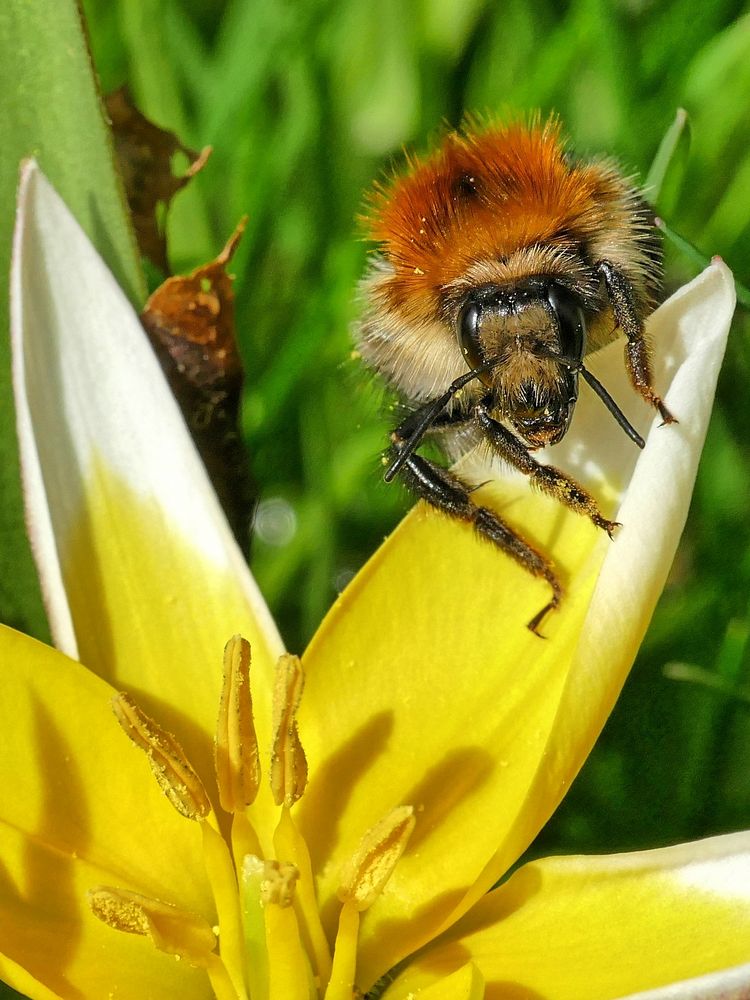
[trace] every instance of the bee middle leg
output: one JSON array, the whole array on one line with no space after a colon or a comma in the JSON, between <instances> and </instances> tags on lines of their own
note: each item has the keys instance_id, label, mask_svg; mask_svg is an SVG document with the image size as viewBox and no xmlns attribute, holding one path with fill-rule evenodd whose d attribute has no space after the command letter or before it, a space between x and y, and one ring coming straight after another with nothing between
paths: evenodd
<instances>
[{"instance_id":1,"label":"bee middle leg","mask_svg":"<svg viewBox=\"0 0 750 1000\"><path fill-rule=\"evenodd\" d=\"M677 422L654 389L650 357L643 324L636 308L632 287L624 274L607 261L600 261L597 267L604 280L607 293L617 323L627 337L626 354L626 365L632 385L645 401L657 409L665 425Z\"/></svg>"},{"instance_id":2,"label":"bee middle leg","mask_svg":"<svg viewBox=\"0 0 750 1000\"><path fill-rule=\"evenodd\" d=\"M470 497L471 487L455 474L416 454L412 454L404 462L400 470L401 479L411 492L439 510L455 518L472 524L477 533L507 554L531 574L544 579L553 591L549 602L528 622L527 627L538 636L538 628L548 613L559 606L563 591L550 562L531 545L518 535L491 510L475 505ZM396 437L392 451L394 455L398 454L398 439Z\"/></svg>"},{"instance_id":3,"label":"bee middle leg","mask_svg":"<svg viewBox=\"0 0 750 1000\"><path fill-rule=\"evenodd\" d=\"M607 532L611 538L615 528L619 527L619 523L604 518L592 496L574 480L556 467L542 464L536 461L518 438L492 417L486 404L480 402L474 409L474 417L493 450L499 457L530 478L533 485L574 511L589 517L594 524Z\"/></svg>"}]
</instances>

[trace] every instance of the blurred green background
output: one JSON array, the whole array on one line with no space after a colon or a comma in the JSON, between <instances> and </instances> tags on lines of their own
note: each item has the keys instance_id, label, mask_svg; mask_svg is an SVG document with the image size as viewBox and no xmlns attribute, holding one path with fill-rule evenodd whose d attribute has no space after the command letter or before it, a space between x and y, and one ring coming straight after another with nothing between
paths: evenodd
<instances>
[{"instance_id":1,"label":"blurred green background","mask_svg":"<svg viewBox=\"0 0 750 1000\"><path fill-rule=\"evenodd\" d=\"M205 172L175 202L170 220L172 266L179 272L214 256L242 214L249 213L249 227L235 259L238 328L248 375L243 426L261 496L252 565L291 650L301 650L333 598L410 504L400 488L384 486L378 459L389 425L383 399L350 358L349 328L356 313L354 290L368 253L354 222L366 187L387 167L402 160L404 145L424 150L445 123L458 126L465 112L534 109L559 112L578 152L610 153L644 177L678 106L689 112L692 140L679 191L673 179L658 207L676 229L710 255L718 252L747 281L750 257L750 6L727 0L695 5L687 0L575 0L571 3L466 0L84 0L93 56L105 92L127 82L141 111L197 148L210 142L215 152ZM750 327L741 314L734 329L686 535L671 578L628 686L593 756L535 851L604 851L649 846L750 826L750 547L750 405ZM670 289L696 273L696 264L668 250L668 285Z\"/></svg>"}]
</instances>

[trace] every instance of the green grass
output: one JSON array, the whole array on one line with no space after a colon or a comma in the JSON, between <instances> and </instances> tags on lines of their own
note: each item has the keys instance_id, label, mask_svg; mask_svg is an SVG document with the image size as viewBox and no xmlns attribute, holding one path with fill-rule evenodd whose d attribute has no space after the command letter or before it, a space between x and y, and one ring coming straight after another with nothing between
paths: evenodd
<instances>
[{"instance_id":1,"label":"green grass","mask_svg":"<svg viewBox=\"0 0 750 1000\"><path fill-rule=\"evenodd\" d=\"M726 0L711 3L577 0L570 3L468 0L304 0L85 0L93 54L105 91L128 81L142 111L192 145L213 144L214 155L204 174L176 200L170 223L173 266L191 268L216 253L242 213L251 217L236 260L238 328L248 376L243 428L262 497L273 501L263 516L281 512L283 545L254 541L253 567L291 649L301 649L344 580L362 564L410 503L397 487L384 487L377 460L389 425L381 396L351 360L348 330L355 314L354 289L368 250L357 236L355 219L365 187L409 147L424 148L446 122L456 126L466 111L556 110L580 152L608 152L644 178L678 106L689 112L690 142L683 139L659 205L671 227L707 254L720 253L747 282L750 250L750 7ZM750 646L748 642L750 448L750 344L747 317L737 317L688 526L669 584L628 686L593 756L536 850L611 850L654 845L750 826ZM669 245L667 283L671 289L696 272L696 263ZM673 661L696 667L682 681L664 674Z\"/></svg>"}]
</instances>

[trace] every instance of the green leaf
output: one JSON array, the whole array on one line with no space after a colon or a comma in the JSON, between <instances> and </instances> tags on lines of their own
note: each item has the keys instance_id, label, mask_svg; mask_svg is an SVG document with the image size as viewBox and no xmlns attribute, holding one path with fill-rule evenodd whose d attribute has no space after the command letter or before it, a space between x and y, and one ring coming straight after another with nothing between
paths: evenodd
<instances>
[{"instance_id":1,"label":"green leaf","mask_svg":"<svg viewBox=\"0 0 750 1000\"><path fill-rule=\"evenodd\" d=\"M672 123L664 135L650 168L645 184L646 195L649 202L663 215L670 215L675 208L685 174L690 147L691 133L688 115L684 109L679 108Z\"/></svg>"},{"instance_id":2,"label":"green leaf","mask_svg":"<svg viewBox=\"0 0 750 1000\"><path fill-rule=\"evenodd\" d=\"M664 235L687 259L691 261L701 269L705 268L710 263L711 258L674 230L662 218L656 218L656 226ZM750 309L750 289L735 279L735 285L738 303Z\"/></svg>"},{"instance_id":3,"label":"green leaf","mask_svg":"<svg viewBox=\"0 0 750 1000\"><path fill-rule=\"evenodd\" d=\"M0 275L0 390L0 619L39 636L47 634L37 584L24 530L11 393L8 330L8 277L18 169L22 159L34 156L72 210L134 303L141 304L145 292L139 261L119 181L114 168L111 142L93 75L79 10L74 0L6 0L0 7L0 140L3 155L0 164Z\"/></svg>"}]
</instances>

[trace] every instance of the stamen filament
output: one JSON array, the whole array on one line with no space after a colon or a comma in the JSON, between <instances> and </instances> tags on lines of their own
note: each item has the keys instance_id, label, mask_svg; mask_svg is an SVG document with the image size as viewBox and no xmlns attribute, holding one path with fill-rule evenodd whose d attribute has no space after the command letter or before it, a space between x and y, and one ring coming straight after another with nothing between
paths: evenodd
<instances>
[{"instance_id":1,"label":"stamen filament","mask_svg":"<svg viewBox=\"0 0 750 1000\"><path fill-rule=\"evenodd\" d=\"M238 1000L238 996L225 965L217 955L210 955L205 967L212 989L217 1000Z\"/></svg>"},{"instance_id":2,"label":"stamen filament","mask_svg":"<svg viewBox=\"0 0 750 1000\"><path fill-rule=\"evenodd\" d=\"M240 870L240 893L241 899L245 950L249 990L252 1000L269 1000L269 958L266 942L264 905L262 899L262 884L265 877L265 864L261 857L250 854L245 856Z\"/></svg>"},{"instance_id":3,"label":"stamen filament","mask_svg":"<svg viewBox=\"0 0 750 1000\"><path fill-rule=\"evenodd\" d=\"M295 910L293 904L298 874L294 865L286 862L266 861L254 856L244 858L242 872L243 915L252 1000L274 1000L278 997L290 1000L312 1000L318 995L307 955L302 945Z\"/></svg>"},{"instance_id":4,"label":"stamen filament","mask_svg":"<svg viewBox=\"0 0 750 1000\"><path fill-rule=\"evenodd\" d=\"M206 816L210 810L210 803L201 780L188 761L178 741L143 712L128 695L121 693L112 699L113 711L124 731L135 744L146 753L154 777L174 808L186 818L196 820Z\"/></svg>"},{"instance_id":5,"label":"stamen filament","mask_svg":"<svg viewBox=\"0 0 750 1000\"><path fill-rule=\"evenodd\" d=\"M299 658L290 654L284 654L278 659L273 696L273 712L272 721L273 741L271 759L271 787L276 804L291 806L302 796L307 782L307 761L298 735L296 715L304 685L304 676Z\"/></svg>"},{"instance_id":6,"label":"stamen filament","mask_svg":"<svg viewBox=\"0 0 750 1000\"><path fill-rule=\"evenodd\" d=\"M306 842L297 829L288 808L284 805L274 836L274 847L277 857L286 857L298 868L299 876L295 897L295 904L301 933L309 953L313 956L317 978L320 983L326 983L330 977L332 960L326 935L321 920L317 901L310 857Z\"/></svg>"},{"instance_id":7,"label":"stamen filament","mask_svg":"<svg viewBox=\"0 0 750 1000\"><path fill-rule=\"evenodd\" d=\"M259 857L263 855L259 838L255 829L244 811L233 814L231 832L231 846L235 867L238 872L242 869L243 859L248 855L254 855Z\"/></svg>"},{"instance_id":8,"label":"stamen filament","mask_svg":"<svg viewBox=\"0 0 750 1000\"><path fill-rule=\"evenodd\" d=\"M245 985L245 959L243 945L243 937L235 872L228 846L215 824L215 818L212 814L201 823L204 863L213 894L219 923L220 953L238 997L242 1000L248 1000Z\"/></svg>"},{"instance_id":9,"label":"stamen filament","mask_svg":"<svg viewBox=\"0 0 750 1000\"><path fill-rule=\"evenodd\" d=\"M356 967L357 948L360 919L360 912L354 902L348 901L343 904L340 914L338 928L334 950L332 970L325 994L325 1000L352 1000Z\"/></svg>"},{"instance_id":10,"label":"stamen filament","mask_svg":"<svg viewBox=\"0 0 750 1000\"><path fill-rule=\"evenodd\" d=\"M271 902L265 906L266 943L269 957L269 979L270 997L274 1000L282 997L286 1000L312 1000L317 994L308 958L302 945L295 910L291 905L285 906Z\"/></svg>"},{"instance_id":11,"label":"stamen filament","mask_svg":"<svg viewBox=\"0 0 750 1000\"><path fill-rule=\"evenodd\" d=\"M215 742L215 767L221 807L230 813L238 812L255 801L260 783L260 769L258 745L253 720L249 675L251 652L249 643L237 634L226 644L223 661L223 680Z\"/></svg>"}]
</instances>

